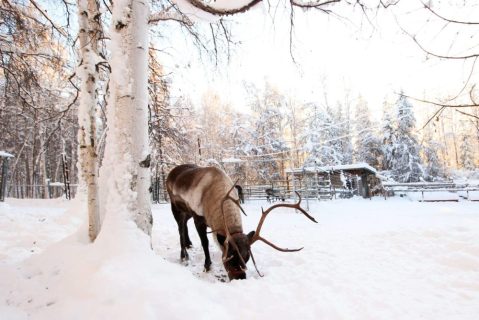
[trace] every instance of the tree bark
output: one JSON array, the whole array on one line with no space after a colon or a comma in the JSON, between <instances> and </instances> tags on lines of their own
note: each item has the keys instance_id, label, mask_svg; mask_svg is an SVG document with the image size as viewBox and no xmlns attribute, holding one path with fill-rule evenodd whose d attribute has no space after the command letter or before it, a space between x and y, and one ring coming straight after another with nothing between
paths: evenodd
<instances>
[{"instance_id":1,"label":"tree bark","mask_svg":"<svg viewBox=\"0 0 479 320\"><path fill-rule=\"evenodd\" d=\"M101 33L99 6L96 0L78 0L80 50L82 62L78 70L81 80L79 112L79 170L81 174L81 185L86 184L89 225L89 237L91 241L94 241L100 231L100 208L98 190L98 159L96 151L96 124L97 92L97 83L99 76L96 62L99 61L98 48L98 40Z\"/></svg>"},{"instance_id":2,"label":"tree bark","mask_svg":"<svg viewBox=\"0 0 479 320\"><path fill-rule=\"evenodd\" d=\"M149 7L147 2L137 0L115 1L112 17L111 37L110 50L112 54L110 64L112 68L112 73L110 79L110 98L107 112L108 130L102 173L108 174L109 186L106 214L118 214L123 211L128 215L127 219L133 220L139 229L149 235L151 234L152 222L149 194L150 178L150 159L148 137L148 28Z\"/></svg>"}]
</instances>

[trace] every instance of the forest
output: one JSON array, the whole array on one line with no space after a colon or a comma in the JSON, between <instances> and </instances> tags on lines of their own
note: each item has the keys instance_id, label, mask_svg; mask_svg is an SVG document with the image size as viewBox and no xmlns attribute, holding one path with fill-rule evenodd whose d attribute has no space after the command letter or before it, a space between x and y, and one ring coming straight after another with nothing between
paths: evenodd
<instances>
[{"instance_id":1,"label":"forest","mask_svg":"<svg viewBox=\"0 0 479 320\"><path fill-rule=\"evenodd\" d=\"M247 162L247 166L230 166L229 173L244 180L247 170L248 182L263 184L269 181L284 179L284 168L314 165L319 166L366 162L398 182L435 181L447 180L455 169L475 170L479 161L479 131L478 108L473 106L475 99L474 67L461 95L471 96L471 108L442 108L448 104L437 103L438 108L427 108L421 99L408 98L404 92L382 92L384 99L381 105L371 105L357 92L346 89L339 99L328 98L327 86L319 82L313 99L307 100L282 91L266 79L261 83L244 82L243 108L239 110L211 86L194 104L188 93L170 93L176 75L166 74L161 62L163 53L152 46L148 51L148 138L151 151L151 175L157 178L179 163L198 163L222 165L224 160L236 159ZM96 150L102 162L107 132L107 114L112 57L107 48L107 37L103 35L111 18L110 7L103 4L94 9L103 14L88 22L94 26L97 43L91 48L97 57L82 57L81 38L74 34L78 27L74 21L78 10L75 4L67 2L51 16L45 11L54 5L5 1L2 5L2 45L1 120L2 150L15 155L11 169L10 196L47 198L47 182L64 182L64 165L69 169L72 184L77 184L78 168L79 93L81 85L81 68L89 62L95 64L94 107ZM210 38L228 41L218 33L205 34L202 29L180 21L181 26L198 42L199 49L212 56ZM179 7L159 2L152 5L160 13L181 14ZM151 26L152 37L171 28L168 18L157 18L165 21L164 26ZM225 27L226 21L212 23L212 28ZM444 101L453 97L441 96Z\"/></svg>"}]
</instances>

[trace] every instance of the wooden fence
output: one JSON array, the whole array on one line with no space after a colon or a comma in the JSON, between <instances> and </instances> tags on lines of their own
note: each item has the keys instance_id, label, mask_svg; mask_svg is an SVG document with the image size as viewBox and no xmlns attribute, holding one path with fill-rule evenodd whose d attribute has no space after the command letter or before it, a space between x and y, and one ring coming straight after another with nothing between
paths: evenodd
<instances>
[{"instance_id":1,"label":"wooden fence","mask_svg":"<svg viewBox=\"0 0 479 320\"><path fill-rule=\"evenodd\" d=\"M431 183L429 182L401 183L397 183L383 182L383 194L386 200L389 196L400 195L415 193L421 194L419 201L427 202L444 201L458 201L459 197L472 201L479 201L479 196L476 197L476 193L479 193L479 184L464 183L442 182ZM445 195L439 193L445 193L443 192L450 193L450 198ZM437 196L433 196L436 192Z\"/></svg>"}]
</instances>

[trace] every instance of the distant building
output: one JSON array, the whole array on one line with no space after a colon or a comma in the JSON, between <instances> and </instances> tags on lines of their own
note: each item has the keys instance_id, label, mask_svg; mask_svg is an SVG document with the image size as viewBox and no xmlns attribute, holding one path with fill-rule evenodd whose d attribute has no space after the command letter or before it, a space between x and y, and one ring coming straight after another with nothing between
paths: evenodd
<instances>
[{"instance_id":1,"label":"distant building","mask_svg":"<svg viewBox=\"0 0 479 320\"><path fill-rule=\"evenodd\" d=\"M293 189L299 190L303 190L310 196L316 197L320 199L325 199L335 197L342 197L346 198L358 195L367 198L380 193L382 189L381 182L384 178L378 174L377 170L365 163L352 164L329 166L311 166L286 170L286 173L293 186Z\"/></svg>"}]
</instances>

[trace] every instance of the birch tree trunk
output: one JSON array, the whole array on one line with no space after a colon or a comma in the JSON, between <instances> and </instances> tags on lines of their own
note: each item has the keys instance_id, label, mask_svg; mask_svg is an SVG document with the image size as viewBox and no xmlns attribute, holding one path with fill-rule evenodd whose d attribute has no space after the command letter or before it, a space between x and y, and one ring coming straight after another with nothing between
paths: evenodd
<instances>
[{"instance_id":1,"label":"birch tree trunk","mask_svg":"<svg viewBox=\"0 0 479 320\"><path fill-rule=\"evenodd\" d=\"M99 8L98 4L96 0L78 0L79 29L80 50L82 62L78 70L81 81L79 112L78 122L79 120L79 170L81 174L81 184L86 184L88 208L89 226L89 237L91 241L95 240L100 230L100 208L98 192L98 160L96 150L96 119L97 97L97 80L99 76L97 66L99 60L98 49L98 40L101 30Z\"/></svg>"},{"instance_id":2,"label":"birch tree trunk","mask_svg":"<svg viewBox=\"0 0 479 320\"><path fill-rule=\"evenodd\" d=\"M110 95L107 113L108 134L106 142L105 155L102 168L102 179L108 179L109 188L107 196L106 220L110 214L122 218L121 213L127 215L126 219L134 221L137 227L147 234L151 235L152 219L149 196L150 176L150 161L148 137L148 45L148 26L149 8L147 2L136 0L115 0L112 16L110 51L112 55L110 63L112 70L110 78Z\"/></svg>"}]
</instances>

